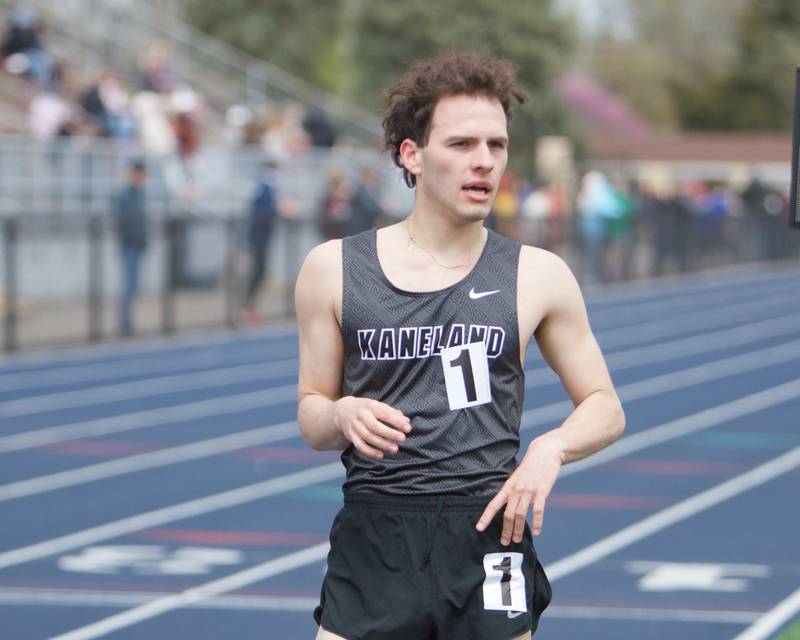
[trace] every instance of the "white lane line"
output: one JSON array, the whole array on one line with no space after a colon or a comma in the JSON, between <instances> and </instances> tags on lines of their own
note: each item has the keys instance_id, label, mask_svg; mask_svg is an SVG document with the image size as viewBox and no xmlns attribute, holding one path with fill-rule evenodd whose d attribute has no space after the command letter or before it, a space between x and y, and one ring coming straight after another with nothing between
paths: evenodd
<instances>
[{"instance_id":1,"label":"white lane line","mask_svg":"<svg viewBox=\"0 0 800 640\"><path fill-rule=\"evenodd\" d=\"M278 350L244 345L232 348L224 353L224 357L210 349L198 351L179 358L159 359L155 362L139 359L122 365L118 362L103 362L64 368L30 371L7 375L8 379L0 379L0 388L3 392L35 389L40 388L53 388L80 383L99 381L108 382L112 380L138 376L144 376L185 372L194 373L193 369L210 369L219 367L262 363L263 364L291 357L296 355L296 348ZM249 362L237 362L236 358L246 356Z\"/></svg>"},{"instance_id":2,"label":"white lane line","mask_svg":"<svg viewBox=\"0 0 800 640\"><path fill-rule=\"evenodd\" d=\"M547 566L545 570L551 582L555 581L582 569L620 550L657 533L667 528L793 470L800 466L800 446L753 469L682 501L648 517Z\"/></svg>"},{"instance_id":3,"label":"white lane line","mask_svg":"<svg viewBox=\"0 0 800 640\"><path fill-rule=\"evenodd\" d=\"M750 627L740 634L736 636L733 640L766 640L783 625L794 617L800 610L800 589L798 589L761 617Z\"/></svg>"},{"instance_id":4,"label":"white lane line","mask_svg":"<svg viewBox=\"0 0 800 640\"><path fill-rule=\"evenodd\" d=\"M128 363L100 363L73 365L52 370L23 372L15 374L11 380L2 380L4 374L0 374L0 387L4 391L50 387L100 380L108 381L134 375L153 374L175 372L193 366L210 365L220 360L218 355L202 352L194 354L189 354L177 361L159 359L154 362L135 361ZM781 285L761 292L762 304L791 304L793 298L785 294L791 292ZM665 301L658 301L646 304L651 305L657 304L671 309L682 304L680 300L671 300ZM624 312L626 320L637 315L641 311L637 306ZM611 313L613 309L605 309L591 315L592 323L596 324L601 314ZM715 303L715 311L722 316L726 307ZM675 322L683 322L693 314L683 313ZM704 299L704 314L713 300ZM770 301L766 300L766 295L783 294ZM276 355L272 354L264 359L264 363L270 362ZM203 372L193 372L189 371L182 374L187 376ZM242 347L232 347L231 351L243 351ZM252 357L253 347L245 352ZM234 362L224 366L242 366ZM226 351L225 356L228 360L232 354ZM280 358L286 358L291 354L283 354ZM728 307L735 311L738 306ZM736 292L737 297L741 297L741 292ZM604 336L601 330L598 337ZM10 373L5 377L12 377Z\"/></svg>"},{"instance_id":5,"label":"white lane line","mask_svg":"<svg viewBox=\"0 0 800 640\"><path fill-rule=\"evenodd\" d=\"M255 445L300 437L296 422L287 422L280 425L251 430L140 454L19 481L0 486L0 502L33 495L139 471L212 456ZM620 386L616 391L624 403L771 366L800 358L800 341L758 351ZM771 402L793 393L794 383L789 383L788 390L770 390L762 396L750 397L714 407L705 411L641 433L627 439L648 436L642 440L649 441L659 437L670 439L672 431L681 430L685 434L698 425L702 428L747 412L749 407L765 407L762 397ZM552 420L559 420L572 409L568 400L524 411L521 418L521 429L528 429L546 424ZM619 442L614 446L575 464L594 465L609 459L601 455L617 457L623 453ZM525 380L531 383L533 375ZM575 466L570 465L565 472Z\"/></svg>"},{"instance_id":6,"label":"white lane line","mask_svg":"<svg viewBox=\"0 0 800 640\"><path fill-rule=\"evenodd\" d=\"M0 402L0 419L113 402L168 394L183 391L199 390L258 380L268 380L297 373L298 360L293 358L275 362L233 366L193 373L158 377L139 381L118 383L78 390L28 397L16 400ZM722 348L760 338L774 336L796 329L796 317L792 316L757 322L727 330L613 354L607 357L608 366L618 368L668 360ZM535 380L555 379L553 374L547 367L541 367ZM533 382L533 378L526 381L526 387Z\"/></svg>"},{"instance_id":7,"label":"white lane line","mask_svg":"<svg viewBox=\"0 0 800 640\"><path fill-rule=\"evenodd\" d=\"M786 333L797 333L797 317L782 317L777 319L758 322L723 331L718 331L664 343L607 354L606 361L613 374L628 369L641 367L737 346L743 346L753 341L765 340L764 331L773 331L768 336L778 337ZM654 385L669 384L668 380L677 373L691 372L702 378L704 368L713 367L716 373L720 367L753 367L752 354L768 352L766 357L770 357L781 348L766 347L762 349L714 361L679 372L667 373L650 379ZM547 383L557 382L556 374L548 367L545 366L525 371L525 390ZM800 342L792 342L783 344L790 348ZM735 375L738 371L732 370L727 375ZM787 353L785 357L791 359ZM779 362L781 357L778 352Z\"/></svg>"},{"instance_id":8,"label":"white lane line","mask_svg":"<svg viewBox=\"0 0 800 640\"><path fill-rule=\"evenodd\" d=\"M338 477L343 473L341 463L336 462L247 486L234 490L166 507L6 552L0 553L0 569L28 562L143 529L257 500L267 496ZM800 397L800 380L795 380L714 408L624 438L588 459L567 465L561 472L561 476L571 475L594 466L593 458L603 455L603 462L722 423L726 419L741 417ZM554 417L539 408L525 413L524 430L540 422L563 417L563 411ZM322 474L322 480L314 479L317 472Z\"/></svg>"},{"instance_id":9,"label":"white lane line","mask_svg":"<svg viewBox=\"0 0 800 640\"><path fill-rule=\"evenodd\" d=\"M620 458L635 452L687 435L774 407L780 404L800 398L800 380L794 380L783 384L671 421L622 438L608 447L588 457L565 466L560 473L560 478L575 474Z\"/></svg>"},{"instance_id":10,"label":"white lane line","mask_svg":"<svg viewBox=\"0 0 800 640\"><path fill-rule=\"evenodd\" d=\"M215 581L191 588L180 593L163 597L91 624L51 638L50 640L88 640L106 635L112 632L176 609L186 607L201 601L248 585L273 576L302 566L320 561L327 556L329 546L327 542L264 563Z\"/></svg>"},{"instance_id":11,"label":"white lane line","mask_svg":"<svg viewBox=\"0 0 800 640\"><path fill-rule=\"evenodd\" d=\"M596 337L604 351L612 347L629 346L671 336L680 335L687 331L703 330L718 327L723 327L764 317L764 312L787 304L787 300L772 300L763 302L759 300L746 302L725 308L721 313L715 309L683 314L679 318L659 319L635 325L595 332ZM796 309L796 303L790 307Z\"/></svg>"},{"instance_id":12,"label":"white lane line","mask_svg":"<svg viewBox=\"0 0 800 640\"><path fill-rule=\"evenodd\" d=\"M298 428L295 420L266 427L258 428L165 449L128 456L123 458L20 481L0 486L0 502L16 499L131 473L223 454L243 448L272 443L298 437Z\"/></svg>"},{"instance_id":13,"label":"white lane line","mask_svg":"<svg viewBox=\"0 0 800 640\"><path fill-rule=\"evenodd\" d=\"M98 362L86 361L72 364L74 360L93 358L104 358L125 355L153 355L163 359L163 350L183 351L200 348L222 348L226 345L240 345L243 339L255 342L267 339L296 336L296 322L281 322L257 329L242 329L200 332L179 336L157 337L132 343L118 343L49 349L37 349L34 353L6 354L0 367L0 376L15 376L26 371L19 369L19 365L65 365L59 368L74 367L94 367ZM602 287L589 292L586 298L590 308L595 304L629 304L635 307L638 301L652 298L656 289L658 295L668 295L672 298L691 294L698 290L726 288L740 288L761 282L768 286L796 282L795 270L791 264L789 268L748 271L743 275L724 273L715 270L692 275L680 275L675 282L671 277L655 280L627 283L619 287ZM167 357L178 356L170 352Z\"/></svg>"},{"instance_id":14,"label":"white lane line","mask_svg":"<svg viewBox=\"0 0 800 640\"><path fill-rule=\"evenodd\" d=\"M640 280L625 283L583 287L590 301L603 304L623 304L629 301L645 301L657 296L661 297L690 294L695 291L706 292L723 289L775 284L797 280L798 269L795 261L791 261L781 267L752 270L750 264L743 268L747 271L739 272L740 266L733 267L736 271L725 268L708 270L691 274L675 274L654 279Z\"/></svg>"},{"instance_id":15,"label":"white lane line","mask_svg":"<svg viewBox=\"0 0 800 640\"><path fill-rule=\"evenodd\" d=\"M798 329L797 315L789 315L737 326L729 329L716 330L687 338L683 338L653 345L609 353L605 357L608 368L616 370L642 364L652 364L723 349L781 336L787 333L796 333Z\"/></svg>"},{"instance_id":16,"label":"white lane line","mask_svg":"<svg viewBox=\"0 0 800 640\"><path fill-rule=\"evenodd\" d=\"M741 289L730 291L713 293L699 292L685 295L679 298L663 297L650 301L634 303L631 307L624 305L601 309L589 309L589 315L593 325L600 322L607 324L618 324L619 320L629 321L634 318L639 322L655 317L665 321L667 313L670 318L676 318L688 311L696 311L698 307L705 309L717 307L721 310L727 307L729 303L737 303L742 301L744 297ZM769 298L777 298L790 303L800 291L800 285L796 283L787 283L758 291L765 301Z\"/></svg>"},{"instance_id":17,"label":"white lane line","mask_svg":"<svg viewBox=\"0 0 800 640\"><path fill-rule=\"evenodd\" d=\"M234 414L254 409L260 409L278 404L296 401L297 397L296 384L285 386L159 408L132 412L111 417L71 423L0 437L0 454L27 449L79 438L112 434L228 414Z\"/></svg>"},{"instance_id":18,"label":"white lane line","mask_svg":"<svg viewBox=\"0 0 800 640\"><path fill-rule=\"evenodd\" d=\"M695 622L729 624L748 624L757 618L761 614L747 611L685 609L627 608L553 605L548 607L546 614L548 618L585 619L594 620L628 620L632 621Z\"/></svg>"},{"instance_id":19,"label":"white lane line","mask_svg":"<svg viewBox=\"0 0 800 640\"><path fill-rule=\"evenodd\" d=\"M674 622L692 622L734 624L749 624L759 619L761 612L717 609L690 609L565 605L550 605L547 610L547 618L609 620L636 620ZM0 588L0 604L7 605L43 607L52 606L77 607L100 607L115 608L134 607L175 594L167 592L126 591L114 592L78 589L16 588ZM184 608L235 611L285 611L309 613L320 603L317 597L244 595L221 595L188 604Z\"/></svg>"},{"instance_id":20,"label":"white lane line","mask_svg":"<svg viewBox=\"0 0 800 640\"><path fill-rule=\"evenodd\" d=\"M117 433L179 421L185 411L185 419L201 418L222 413L235 413L238 409L245 410L259 407L258 398L263 397L266 404L271 404L275 389L262 392L239 394L229 397L182 404L164 408L147 410L87 421L66 424L0 437L0 453L16 451L71 439ZM758 331L774 331L777 336L787 326L795 326L796 316L787 316L740 326L726 331L716 332L656 345L611 354L606 357L616 370L657 362L663 362L688 355L696 355L705 351L704 344L710 350L734 346L758 338ZM556 376L547 366L526 370L526 389L556 382ZM290 402L294 398L294 393L284 386L283 391Z\"/></svg>"},{"instance_id":21,"label":"white lane line","mask_svg":"<svg viewBox=\"0 0 800 640\"><path fill-rule=\"evenodd\" d=\"M0 367L0 376L13 375L26 371L33 371L32 367L42 366L63 365L58 368L92 366L96 363L91 358L102 358L106 360L110 357L127 356L165 358L183 357L181 352L188 352L195 349L227 349L230 345L241 346L243 342L248 341L263 347L264 340L294 336L297 332L296 322L288 321L257 329L228 329L220 331L195 331L182 335L164 336L132 342L118 342L73 347L36 349L33 353L24 353L4 356L4 365ZM28 368L19 369L20 365Z\"/></svg>"},{"instance_id":22,"label":"white lane line","mask_svg":"<svg viewBox=\"0 0 800 640\"><path fill-rule=\"evenodd\" d=\"M800 466L800 447L740 475L644 519L545 568L551 582L585 567L617 551L757 486L765 483ZM260 580L323 559L327 554L329 544L323 543L305 550L306 555L300 557L301 551L196 587L187 590L179 594L164 597L55 637L50 640L90 640L155 617L167 612L246 586Z\"/></svg>"},{"instance_id":23,"label":"white lane line","mask_svg":"<svg viewBox=\"0 0 800 640\"><path fill-rule=\"evenodd\" d=\"M121 608L137 606L172 594L168 592L146 592L126 591L114 592L79 589L9 588L0 587L0 605L29 606L101 607ZM270 611L269 610L307 612L312 611L319 603L319 597L240 595L236 596L215 597L188 605L189 608L202 609L246 610Z\"/></svg>"},{"instance_id":24,"label":"white lane line","mask_svg":"<svg viewBox=\"0 0 800 640\"><path fill-rule=\"evenodd\" d=\"M205 371L147 378L143 380L129 381L74 390L31 396L19 399L0 402L0 419L28 415L78 407L82 408L88 406L169 394L178 392L208 389L246 382L255 382L296 375L298 362L296 358L291 358L274 362L220 367Z\"/></svg>"},{"instance_id":25,"label":"white lane line","mask_svg":"<svg viewBox=\"0 0 800 640\"><path fill-rule=\"evenodd\" d=\"M679 371L664 374L622 386L626 400L632 400L707 382L718 379L764 368L764 364L776 365L800 359L800 340L790 342L706 363Z\"/></svg>"},{"instance_id":26,"label":"white lane line","mask_svg":"<svg viewBox=\"0 0 800 640\"><path fill-rule=\"evenodd\" d=\"M63 536L6 552L0 553L0 569L21 564L133 532L247 503L270 496L311 485L342 478L344 472L340 461L324 465L223 492L139 514Z\"/></svg>"}]
</instances>

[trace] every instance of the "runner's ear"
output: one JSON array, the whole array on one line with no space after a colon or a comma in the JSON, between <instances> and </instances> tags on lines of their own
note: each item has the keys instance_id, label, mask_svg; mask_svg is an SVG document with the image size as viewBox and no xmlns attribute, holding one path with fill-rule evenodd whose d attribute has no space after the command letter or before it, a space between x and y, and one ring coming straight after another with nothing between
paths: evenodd
<instances>
[{"instance_id":1,"label":"runner's ear","mask_svg":"<svg viewBox=\"0 0 800 640\"><path fill-rule=\"evenodd\" d=\"M401 160L405 169L414 176L419 176L421 173L421 148L413 140L406 138L401 144L399 150Z\"/></svg>"}]
</instances>

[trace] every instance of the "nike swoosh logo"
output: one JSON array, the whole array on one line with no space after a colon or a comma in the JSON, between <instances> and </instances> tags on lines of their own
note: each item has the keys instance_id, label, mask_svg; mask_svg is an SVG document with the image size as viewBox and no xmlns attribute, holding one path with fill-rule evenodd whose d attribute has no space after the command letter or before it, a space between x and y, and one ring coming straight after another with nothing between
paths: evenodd
<instances>
[{"instance_id":1,"label":"nike swoosh logo","mask_svg":"<svg viewBox=\"0 0 800 640\"><path fill-rule=\"evenodd\" d=\"M469 298L475 300L501 292L501 290L497 290L481 292L475 292L474 287L469 291Z\"/></svg>"},{"instance_id":2,"label":"nike swoosh logo","mask_svg":"<svg viewBox=\"0 0 800 640\"><path fill-rule=\"evenodd\" d=\"M512 611L508 611L507 614L508 618L512 619L517 617L521 615L526 612L520 611L515 611L517 612Z\"/></svg>"}]
</instances>

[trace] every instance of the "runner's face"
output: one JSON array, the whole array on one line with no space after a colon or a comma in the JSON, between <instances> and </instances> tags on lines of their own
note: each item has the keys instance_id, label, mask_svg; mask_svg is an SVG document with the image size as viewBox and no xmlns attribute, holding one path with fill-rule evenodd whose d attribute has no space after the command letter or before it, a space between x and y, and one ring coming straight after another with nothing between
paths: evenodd
<instances>
[{"instance_id":1,"label":"runner's face","mask_svg":"<svg viewBox=\"0 0 800 640\"><path fill-rule=\"evenodd\" d=\"M470 222L485 219L491 211L500 179L506 169L508 140L506 115L498 99L479 96L459 95L444 97L438 102L433 113L427 146L418 149L419 173L417 177L417 205L441 211L462 222Z\"/></svg>"}]
</instances>

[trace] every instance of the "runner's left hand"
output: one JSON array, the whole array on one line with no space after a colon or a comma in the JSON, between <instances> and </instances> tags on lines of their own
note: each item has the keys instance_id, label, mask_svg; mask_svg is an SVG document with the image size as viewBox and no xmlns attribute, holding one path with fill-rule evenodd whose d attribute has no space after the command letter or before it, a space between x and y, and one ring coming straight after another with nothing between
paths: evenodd
<instances>
[{"instance_id":1,"label":"runner's left hand","mask_svg":"<svg viewBox=\"0 0 800 640\"><path fill-rule=\"evenodd\" d=\"M542 529L544 508L546 500L552 490L563 462L562 448L543 437L532 442L520 463L494 498L490 501L476 525L478 531L484 531L501 508L505 505L501 543L504 547L512 541L518 543L522 541L524 529L529 507L533 507L533 535L539 535Z\"/></svg>"}]
</instances>

